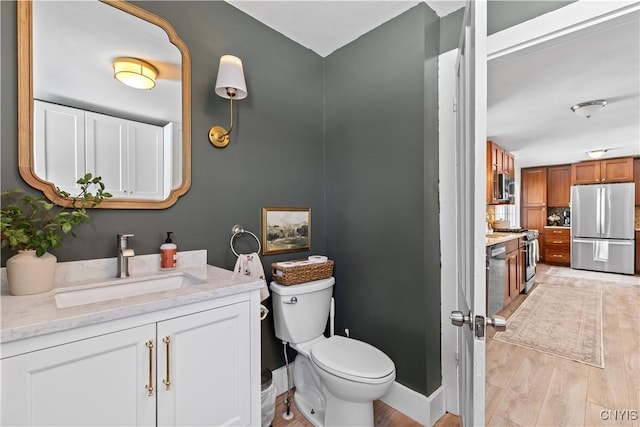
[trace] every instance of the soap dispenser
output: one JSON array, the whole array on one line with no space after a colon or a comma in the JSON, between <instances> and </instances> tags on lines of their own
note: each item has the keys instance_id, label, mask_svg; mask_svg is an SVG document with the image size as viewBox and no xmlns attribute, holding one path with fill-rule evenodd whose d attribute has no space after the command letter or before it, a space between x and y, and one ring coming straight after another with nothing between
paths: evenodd
<instances>
[{"instance_id":1,"label":"soap dispenser","mask_svg":"<svg viewBox=\"0 0 640 427\"><path fill-rule=\"evenodd\" d=\"M177 254L177 245L172 242L171 237L172 232L167 232L167 237L164 243L160 247L161 263L160 270L170 270L176 268Z\"/></svg>"}]
</instances>

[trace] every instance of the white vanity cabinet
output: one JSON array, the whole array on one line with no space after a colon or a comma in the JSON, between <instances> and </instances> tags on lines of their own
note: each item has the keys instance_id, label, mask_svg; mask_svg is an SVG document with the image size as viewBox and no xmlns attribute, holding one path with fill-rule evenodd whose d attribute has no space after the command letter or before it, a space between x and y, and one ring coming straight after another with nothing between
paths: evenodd
<instances>
[{"instance_id":1,"label":"white vanity cabinet","mask_svg":"<svg viewBox=\"0 0 640 427\"><path fill-rule=\"evenodd\" d=\"M76 180L88 172L102 177L107 191L117 198L162 200L166 198L172 186L170 173L164 174L165 166L171 167L172 161L171 134L162 127L36 100L34 104L34 153L36 174L47 181L54 182L57 186L73 195L77 194Z\"/></svg>"},{"instance_id":2,"label":"white vanity cabinet","mask_svg":"<svg viewBox=\"0 0 640 427\"><path fill-rule=\"evenodd\" d=\"M226 425L260 425L259 324L257 313L251 314L257 303L247 296L219 302L213 309L202 303L194 304L190 312L187 306L160 312L156 322L141 324L139 318L117 320L114 326L121 328L127 322L137 326L106 333L110 326L98 325L84 329L83 336L91 335L92 327L96 335L75 340L69 330L63 333L65 343L57 344L55 337L43 337L43 348L1 359L2 388L1 425L67 426L107 425L111 426L156 425L176 426L195 425L221 426Z\"/></svg>"}]
</instances>

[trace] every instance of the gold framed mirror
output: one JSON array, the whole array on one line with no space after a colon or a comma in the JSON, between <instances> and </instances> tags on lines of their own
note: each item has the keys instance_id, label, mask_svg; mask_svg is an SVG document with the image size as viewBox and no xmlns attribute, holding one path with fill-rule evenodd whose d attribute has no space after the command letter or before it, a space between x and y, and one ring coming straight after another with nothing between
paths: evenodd
<instances>
[{"instance_id":1,"label":"gold framed mirror","mask_svg":"<svg viewBox=\"0 0 640 427\"><path fill-rule=\"evenodd\" d=\"M187 192L191 184L191 62L188 48L166 20L125 1L115 0L103 0L92 2L33 2L29 0L17 3L18 33L18 166L20 174L27 184L43 192L48 199L59 205L68 205L71 201L60 194L57 187L75 196L72 188L61 183L70 181L73 172L73 185L76 179L88 172L101 176L114 197L103 201L97 208L118 209L165 209L176 203L179 197ZM157 110L148 104L132 105L133 113L124 110L133 103L129 99L114 99L112 106L99 105L93 100L79 99L65 93L51 94L40 87L40 76L45 76L60 88L65 74L73 81L72 86L81 86L73 73L98 74L94 71L80 69L79 61L65 62L69 67L53 67L35 52L49 51L38 44L34 49L35 37L42 28L53 28L42 24L42 16L53 15L33 8L52 7L57 4L70 8L61 15L66 22L55 22L56 26L66 31L74 22L74 17L81 5L96 7L107 10L109 15L120 14L126 23L120 23L118 28L140 32L140 39L150 39L150 32L161 32L170 48L175 50L176 61L159 59L143 51L142 56L153 61L153 67L159 71L157 88L174 86L175 99L156 106ZM86 120L86 133L84 122L78 127L71 127L77 141L69 141L65 147L44 145L43 140L69 140L69 138L42 138L43 132L68 127L68 121L59 126L49 126L42 123L55 123L43 105L67 110L76 115L70 123ZM143 91L125 86L113 77L112 61L119 57L140 55L141 49L125 47L119 56L109 52L93 62L100 62L100 73L108 72L109 96L102 91L104 100L119 91L127 91L140 100L147 97L151 90ZM108 144L90 146L83 135L95 135L98 127L95 117L102 118L111 125L114 118L117 123L102 133ZM149 128L153 128L152 136L144 140L136 136ZM97 159L110 161L109 167L96 167ZM153 171L146 173L153 178L140 179L141 169ZM77 50L87 56L95 50L84 47ZM159 117L173 108L175 118ZM85 26L85 35L80 42L89 37L84 19L75 19ZM87 94L97 91L92 85L83 90ZM113 138L112 128L124 129ZM62 43L63 49L72 50L76 47ZM72 147L83 145L83 149L71 152ZM119 170L112 176L106 176L110 170ZM125 39L139 38L129 34ZM75 167L79 162L86 162L80 167ZM124 174L124 162L129 170ZM34 89L36 77L39 84ZM142 141L152 140L152 145ZM38 74L37 69L47 70ZM102 16L98 20L109 21ZM129 182L125 175L132 177Z\"/></svg>"}]
</instances>

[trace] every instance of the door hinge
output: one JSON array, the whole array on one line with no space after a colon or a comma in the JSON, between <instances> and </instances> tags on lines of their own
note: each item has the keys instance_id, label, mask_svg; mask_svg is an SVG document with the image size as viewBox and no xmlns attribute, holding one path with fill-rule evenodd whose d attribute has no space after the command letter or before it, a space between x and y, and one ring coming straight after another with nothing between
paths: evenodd
<instances>
[{"instance_id":1,"label":"door hinge","mask_svg":"<svg viewBox=\"0 0 640 427\"><path fill-rule=\"evenodd\" d=\"M453 112L456 113L457 111L457 102L458 101L454 100L453 105Z\"/></svg>"},{"instance_id":2,"label":"door hinge","mask_svg":"<svg viewBox=\"0 0 640 427\"><path fill-rule=\"evenodd\" d=\"M455 356L455 358L456 366L460 366L460 364L459 355L460 355L459 351L456 351Z\"/></svg>"}]
</instances>

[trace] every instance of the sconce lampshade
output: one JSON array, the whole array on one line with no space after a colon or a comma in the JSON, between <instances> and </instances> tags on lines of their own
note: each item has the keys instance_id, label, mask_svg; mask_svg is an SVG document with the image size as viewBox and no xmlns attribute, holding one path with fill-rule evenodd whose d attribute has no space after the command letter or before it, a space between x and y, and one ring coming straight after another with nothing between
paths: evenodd
<instances>
[{"instance_id":1,"label":"sconce lampshade","mask_svg":"<svg viewBox=\"0 0 640 427\"><path fill-rule=\"evenodd\" d=\"M126 57L120 57L113 60L114 77L124 84L131 87L139 89L153 89L156 84L156 80L158 73L157 69L150 64L139 59Z\"/></svg>"},{"instance_id":2,"label":"sconce lampshade","mask_svg":"<svg viewBox=\"0 0 640 427\"><path fill-rule=\"evenodd\" d=\"M234 99L239 100L246 98L248 94L244 75L242 62L238 57L230 55L225 55L220 58L218 73L215 88L215 93L221 97L227 99L232 98L227 88L231 88L235 89L235 94Z\"/></svg>"}]
</instances>

